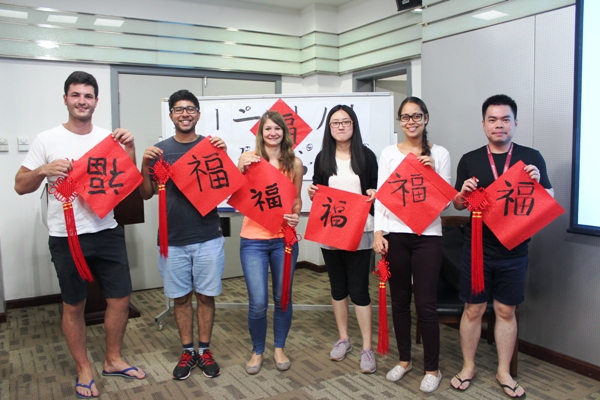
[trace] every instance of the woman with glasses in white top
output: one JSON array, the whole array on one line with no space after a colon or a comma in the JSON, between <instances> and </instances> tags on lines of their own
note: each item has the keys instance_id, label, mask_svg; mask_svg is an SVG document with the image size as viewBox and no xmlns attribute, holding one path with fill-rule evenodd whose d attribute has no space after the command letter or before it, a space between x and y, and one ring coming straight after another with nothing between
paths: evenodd
<instances>
[{"instance_id":1,"label":"woman with glasses in white top","mask_svg":"<svg viewBox=\"0 0 600 400\"><path fill-rule=\"evenodd\" d=\"M349 300L353 302L356 315L362 338L362 347L360 363L360 370L364 373L374 373L377 369L372 347L372 309L368 286L372 253L371 247L373 238L373 206L370 212L357 252L351 252L322 245L322 251L330 281L333 310L340 337L330 353L330 360L341 361L352 348L348 328ZM377 160L375 154L363 144L357 117L353 109L345 105L337 105L329 112L324 133L322 148L315 160L313 182L307 190L311 200L317 189L317 184L368 196L368 201L372 203L376 192L374 188L377 183Z\"/></svg>"},{"instance_id":2,"label":"woman with glasses in white top","mask_svg":"<svg viewBox=\"0 0 600 400\"><path fill-rule=\"evenodd\" d=\"M419 389L424 392L433 392L438 388L442 375L438 367L440 343L438 318L436 308L438 279L442 262L441 221L439 217L418 236L400 219L378 201L375 206L375 237L373 248L376 253L386 255L390 271L389 285L391 297L393 322L400 360L387 374L386 378L391 381L397 381L412 369L411 352L411 300L413 291L417 315L422 331L424 354L425 375ZM378 189L409 153L415 154L423 165L431 168L450 184L451 177L451 166L449 153L445 148L428 142L426 127L430 119L425 103L418 97L409 97L402 102L398 111L398 115L405 138L400 144L387 146L382 152L379 161Z\"/></svg>"}]
</instances>

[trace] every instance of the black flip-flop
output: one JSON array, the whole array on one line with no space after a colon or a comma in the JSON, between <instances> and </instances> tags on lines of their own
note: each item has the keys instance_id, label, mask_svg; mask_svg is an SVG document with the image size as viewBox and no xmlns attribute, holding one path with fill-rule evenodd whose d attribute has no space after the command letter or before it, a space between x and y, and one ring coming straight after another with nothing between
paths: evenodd
<instances>
[{"instance_id":1,"label":"black flip-flop","mask_svg":"<svg viewBox=\"0 0 600 400\"><path fill-rule=\"evenodd\" d=\"M521 395L520 396L516 396L516 390L518 389L520 385L519 385L517 381L514 387L508 386L510 385L502 384L498 379L497 382L501 387L506 396L507 396L514 399L522 399L526 398L526 394L525 392ZM511 390L515 395L515 396L512 396L504 390L505 388Z\"/></svg>"},{"instance_id":2,"label":"black flip-flop","mask_svg":"<svg viewBox=\"0 0 600 400\"><path fill-rule=\"evenodd\" d=\"M454 378L456 378L460 383L458 386L458 387L456 387L450 383L450 386L455 390L463 392L467 390L471 387L471 382L473 378L467 379L461 379L459 375L457 373ZM464 384L462 383L470 383L468 384L470 385L463 389L459 388Z\"/></svg>"}]
</instances>

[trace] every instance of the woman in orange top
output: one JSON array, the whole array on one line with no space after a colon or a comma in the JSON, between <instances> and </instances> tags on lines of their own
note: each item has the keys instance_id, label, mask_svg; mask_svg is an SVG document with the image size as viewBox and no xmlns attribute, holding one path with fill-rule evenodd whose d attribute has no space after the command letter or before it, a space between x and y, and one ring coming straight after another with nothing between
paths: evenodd
<instances>
[{"instance_id":1,"label":"woman in orange top","mask_svg":"<svg viewBox=\"0 0 600 400\"><path fill-rule=\"evenodd\" d=\"M285 247L282 230L273 234L249 218L245 216L241 231L240 255L249 297L248 324L253 346L252 356L245 367L248 374L257 374L261 369L266 340L268 297L268 278L269 266L271 271L273 296L275 307L273 322L274 326L274 358L277 369L284 371L290 368L290 361L283 351L292 320L292 305L291 298L286 311L283 311L280 305L283 276L284 252ZM245 152L240 157L238 165L243 174L252 162L257 162L262 158L274 166L291 179L296 188L296 197L289 214L284 214L284 222L293 228L298 224L301 207L301 190L303 170L302 161L294 155L293 142L283 116L276 111L267 111L260 119L256 139L256 148L254 152ZM292 279L298 253L298 244L294 243L292 255Z\"/></svg>"}]
</instances>

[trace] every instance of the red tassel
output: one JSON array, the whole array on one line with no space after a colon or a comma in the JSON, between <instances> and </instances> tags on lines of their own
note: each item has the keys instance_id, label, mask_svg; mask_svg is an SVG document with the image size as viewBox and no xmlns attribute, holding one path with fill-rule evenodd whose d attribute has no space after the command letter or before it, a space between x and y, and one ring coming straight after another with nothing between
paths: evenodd
<instances>
[{"instance_id":1,"label":"red tassel","mask_svg":"<svg viewBox=\"0 0 600 400\"><path fill-rule=\"evenodd\" d=\"M78 194L76 190L77 182L68 176L66 177L59 177L52 185L49 189L49 193L54 195L56 199L62 203L66 226L68 241L73 260L80 275L85 281L93 282L93 277L85 259L79 242L72 202L77 198Z\"/></svg>"},{"instance_id":2,"label":"red tassel","mask_svg":"<svg viewBox=\"0 0 600 400\"><path fill-rule=\"evenodd\" d=\"M168 223L167 219L166 198L166 191L165 184L158 184L159 214L159 248L160 256L164 258L168 258Z\"/></svg>"},{"instance_id":3,"label":"red tassel","mask_svg":"<svg viewBox=\"0 0 600 400\"><path fill-rule=\"evenodd\" d=\"M149 170L149 172L154 180L158 183L159 209L159 252L161 257L166 258L168 257L168 224L167 217L166 184L172 174L169 163L164 160L162 155Z\"/></svg>"},{"instance_id":4,"label":"red tassel","mask_svg":"<svg viewBox=\"0 0 600 400\"><path fill-rule=\"evenodd\" d=\"M376 350L379 355L386 355L389 351L389 337L387 313L387 306L386 283L391 275L389 269L389 261L388 263L384 254L377 264L372 273L379 277L380 282L379 285L379 292L378 331L378 345Z\"/></svg>"},{"instance_id":5,"label":"red tassel","mask_svg":"<svg viewBox=\"0 0 600 400\"><path fill-rule=\"evenodd\" d=\"M387 317L386 286L386 282L379 282L379 312L378 319L379 323L378 328L378 344L376 352L380 355L384 355L388 354L389 350L389 342L388 321Z\"/></svg>"},{"instance_id":6,"label":"red tassel","mask_svg":"<svg viewBox=\"0 0 600 400\"><path fill-rule=\"evenodd\" d=\"M293 245L298 241L295 228L285 224L282 227L283 231L285 248L284 251L284 260L283 277L280 304L283 311L286 311L290 302L291 282L291 270Z\"/></svg>"},{"instance_id":7,"label":"red tassel","mask_svg":"<svg viewBox=\"0 0 600 400\"><path fill-rule=\"evenodd\" d=\"M63 207L68 238L69 247L75 264L80 275L83 279L89 282L93 282L94 280L83 254L78 237L72 203L68 202L63 204Z\"/></svg>"},{"instance_id":8,"label":"red tassel","mask_svg":"<svg viewBox=\"0 0 600 400\"><path fill-rule=\"evenodd\" d=\"M472 295L476 295L485 291L483 257L483 243L482 212L491 202L488 194L483 188L479 188L471 192L465 199L465 206L472 212L471 249L471 289Z\"/></svg>"},{"instance_id":9,"label":"red tassel","mask_svg":"<svg viewBox=\"0 0 600 400\"><path fill-rule=\"evenodd\" d=\"M485 291L484 277L482 231L482 211L474 211L472 214L472 227L471 250L471 291L474 296Z\"/></svg>"}]
</instances>

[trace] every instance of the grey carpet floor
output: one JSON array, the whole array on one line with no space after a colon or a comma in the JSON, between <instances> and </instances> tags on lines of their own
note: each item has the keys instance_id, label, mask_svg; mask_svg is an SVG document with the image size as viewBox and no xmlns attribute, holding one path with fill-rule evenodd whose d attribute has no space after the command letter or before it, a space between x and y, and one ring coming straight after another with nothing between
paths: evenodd
<instances>
[{"instance_id":1,"label":"grey carpet floor","mask_svg":"<svg viewBox=\"0 0 600 400\"><path fill-rule=\"evenodd\" d=\"M457 329L441 325L441 345L440 368L444 377L437 392L427 395L418 391L423 369L422 345L413 345L413 369L400 382L392 383L385 380L385 374L398 361L395 340L391 338L390 352L386 357L377 356L378 371L370 376L360 373L358 366L361 339L356 320L351 313L349 328L355 347L342 362L330 361L328 355L332 345L338 338L333 313L324 307L311 309L310 305L330 305L327 275L300 268L296 273L294 285L294 319L285 350L293 364L289 371L281 372L276 369L272 357L272 328L269 324L265 360L262 371L253 377L246 374L244 367L250 355L251 345L247 328L247 295L243 277L224 280L223 294L216 299L222 306L217 309L211 348L221 368L221 376L211 379L204 377L199 369L193 370L191 377L184 381L174 381L170 375L182 352L172 313L166 314L160 331L154 318L167 307L161 289L139 291L132 294L132 303L141 311L141 317L129 320L123 347L123 355L127 361L147 371L146 380L130 380L101 377L105 347L103 325L90 326L87 330L89 357L93 365L97 385L101 393L100 399L146 399L150 400L177 399L364 399L503 399L507 398L495 382L496 348L482 340L477 355L478 371L471 388L465 392L454 391L449 384L451 377L460 370L462 363ZM61 332L58 305L8 310L8 322L0 325L0 399L39 399L48 400L74 398L75 367ZM519 381L526 390L528 399L600 399L600 382L585 377L519 353ZM375 277L371 282L372 297L376 305L377 285ZM377 318L374 312L374 340L377 338Z\"/></svg>"}]
</instances>

